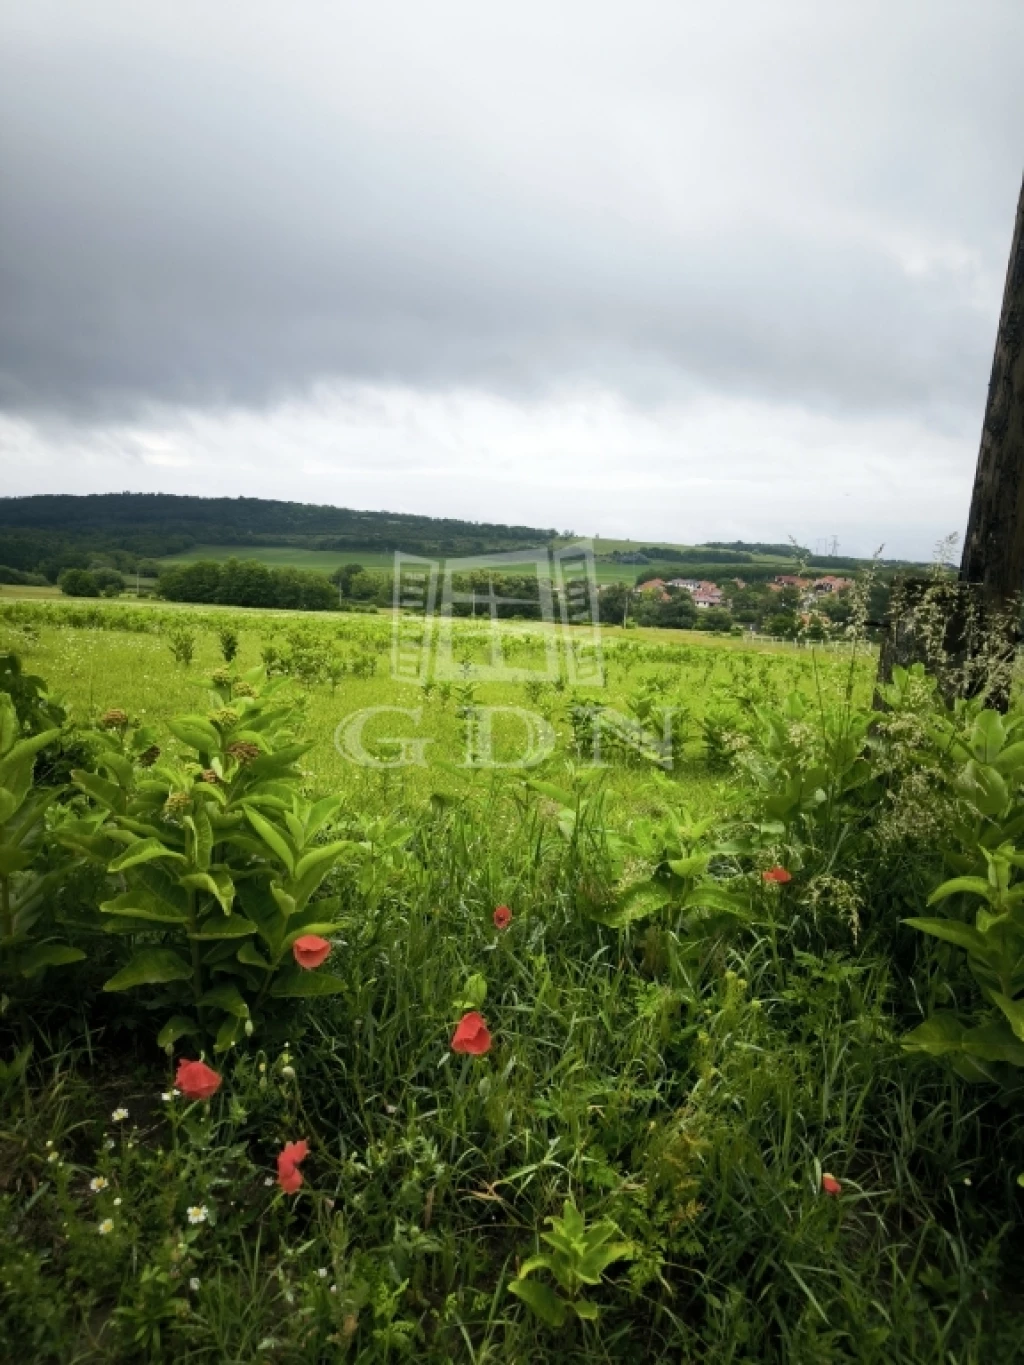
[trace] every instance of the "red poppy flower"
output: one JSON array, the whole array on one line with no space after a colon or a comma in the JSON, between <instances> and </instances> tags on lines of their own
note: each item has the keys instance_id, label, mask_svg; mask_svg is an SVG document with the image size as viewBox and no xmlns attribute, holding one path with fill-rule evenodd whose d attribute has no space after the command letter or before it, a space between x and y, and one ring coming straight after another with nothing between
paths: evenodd
<instances>
[{"instance_id":1,"label":"red poppy flower","mask_svg":"<svg viewBox=\"0 0 1024 1365\"><path fill-rule=\"evenodd\" d=\"M491 1048L491 1035L482 1016L476 1010L465 1014L459 1023L452 1038L451 1047L454 1052L481 1056Z\"/></svg>"},{"instance_id":2,"label":"red poppy flower","mask_svg":"<svg viewBox=\"0 0 1024 1365\"><path fill-rule=\"evenodd\" d=\"M831 1174L826 1172L822 1174L822 1188L823 1192L831 1196L836 1197L840 1195L842 1190L841 1183Z\"/></svg>"},{"instance_id":3,"label":"red poppy flower","mask_svg":"<svg viewBox=\"0 0 1024 1365\"><path fill-rule=\"evenodd\" d=\"M792 874L787 870L779 865L762 873L762 879L766 882L778 884L785 884L792 880Z\"/></svg>"},{"instance_id":4,"label":"red poppy flower","mask_svg":"<svg viewBox=\"0 0 1024 1365\"><path fill-rule=\"evenodd\" d=\"M287 1143L277 1157L278 1183L283 1192L295 1194L303 1184L303 1177L297 1166L308 1156L308 1144L306 1140Z\"/></svg>"},{"instance_id":5,"label":"red poppy flower","mask_svg":"<svg viewBox=\"0 0 1024 1365\"><path fill-rule=\"evenodd\" d=\"M318 968L328 956L331 950L330 942L317 935L306 935L297 939L293 944L293 956L300 967L306 970L312 970Z\"/></svg>"},{"instance_id":6,"label":"red poppy flower","mask_svg":"<svg viewBox=\"0 0 1024 1365\"><path fill-rule=\"evenodd\" d=\"M189 1100L209 1100L221 1086L222 1077L202 1061L191 1061L182 1059L179 1063L175 1078L175 1087Z\"/></svg>"},{"instance_id":7,"label":"red poppy flower","mask_svg":"<svg viewBox=\"0 0 1024 1365\"><path fill-rule=\"evenodd\" d=\"M493 914L493 922L496 929L501 930L506 929L512 920L512 914L509 908L505 905L499 905L495 910Z\"/></svg>"}]
</instances>

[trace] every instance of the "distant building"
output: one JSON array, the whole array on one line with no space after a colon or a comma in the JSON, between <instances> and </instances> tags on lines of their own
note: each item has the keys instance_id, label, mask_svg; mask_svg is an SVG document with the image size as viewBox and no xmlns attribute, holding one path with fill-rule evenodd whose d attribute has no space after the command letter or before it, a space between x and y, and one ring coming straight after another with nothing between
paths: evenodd
<instances>
[{"instance_id":1,"label":"distant building","mask_svg":"<svg viewBox=\"0 0 1024 1365\"><path fill-rule=\"evenodd\" d=\"M720 606L724 598L724 593L716 584L702 581L692 595L695 605L700 609L707 609Z\"/></svg>"},{"instance_id":2,"label":"distant building","mask_svg":"<svg viewBox=\"0 0 1024 1365\"><path fill-rule=\"evenodd\" d=\"M815 580L813 584L813 591L817 594L838 593L854 587L854 580L847 578L833 576L829 575Z\"/></svg>"},{"instance_id":3,"label":"distant building","mask_svg":"<svg viewBox=\"0 0 1024 1365\"><path fill-rule=\"evenodd\" d=\"M791 587L800 590L804 590L812 587L812 581L796 575L777 575L774 580L774 584L780 588Z\"/></svg>"}]
</instances>

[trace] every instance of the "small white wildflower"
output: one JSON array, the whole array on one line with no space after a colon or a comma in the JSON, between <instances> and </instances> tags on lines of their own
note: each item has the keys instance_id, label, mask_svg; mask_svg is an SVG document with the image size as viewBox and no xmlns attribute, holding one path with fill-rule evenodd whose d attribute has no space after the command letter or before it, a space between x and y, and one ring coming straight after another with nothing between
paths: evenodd
<instances>
[{"instance_id":1,"label":"small white wildflower","mask_svg":"<svg viewBox=\"0 0 1024 1365\"><path fill-rule=\"evenodd\" d=\"M115 1197L112 1204L116 1207L120 1207L122 1203L121 1197Z\"/></svg>"},{"instance_id":2,"label":"small white wildflower","mask_svg":"<svg viewBox=\"0 0 1024 1365\"><path fill-rule=\"evenodd\" d=\"M111 1138L107 1138L104 1143L105 1150L109 1151L114 1149L115 1145L115 1141Z\"/></svg>"},{"instance_id":3,"label":"small white wildflower","mask_svg":"<svg viewBox=\"0 0 1024 1365\"><path fill-rule=\"evenodd\" d=\"M330 1285L329 1291L332 1295L337 1293L337 1283Z\"/></svg>"},{"instance_id":4,"label":"small white wildflower","mask_svg":"<svg viewBox=\"0 0 1024 1365\"><path fill-rule=\"evenodd\" d=\"M208 1216L208 1209L206 1205L200 1206L192 1206L188 1208L187 1215L189 1223L193 1225L199 1225L205 1222Z\"/></svg>"},{"instance_id":5,"label":"small white wildflower","mask_svg":"<svg viewBox=\"0 0 1024 1365\"><path fill-rule=\"evenodd\" d=\"M54 1144L52 1139L45 1142L45 1147L48 1149L52 1148Z\"/></svg>"},{"instance_id":6,"label":"small white wildflower","mask_svg":"<svg viewBox=\"0 0 1024 1365\"><path fill-rule=\"evenodd\" d=\"M267 1187L272 1187L274 1183L273 1177L268 1176L264 1180L263 1184Z\"/></svg>"},{"instance_id":7,"label":"small white wildflower","mask_svg":"<svg viewBox=\"0 0 1024 1365\"><path fill-rule=\"evenodd\" d=\"M966 1186L971 1186L972 1182L971 1178L969 1177L964 1177L963 1184Z\"/></svg>"},{"instance_id":8,"label":"small white wildflower","mask_svg":"<svg viewBox=\"0 0 1024 1365\"><path fill-rule=\"evenodd\" d=\"M320 1279L326 1279L328 1275L328 1270L325 1268L320 1268L317 1273Z\"/></svg>"},{"instance_id":9,"label":"small white wildflower","mask_svg":"<svg viewBox=\"0 0 1024 1365\"><path fill-rule=\"evenodd\" d=\"M47 1160L50 1164L58 1163L60 1159L59 1153L55 1151L51 1151L48 1155Z\"/></svg>"},{"instance_id":10,"label":"small white wildflower","mask_svg":"<svg viewBox=\"0 0 1024 1365\"><path fill-rule=\"evenodd\" d=\"M189 1281L189 1287L191 1291L196 1292L200 1289L200 1281L198 1277L192 1277Z\"/></svg>"},{"instance_id":11,"label":"small white wildflower","mask_svg":"<svg viewBox=\"0 0 1024 1365\"><path fill-rule=\"evenodd\" d=\"M126 1108L118 1107L112 1113L111 1117L113 1122L122 1122L129 1118L129 1112Z\"/></svg>"},{"instance_id":12,"label":"small white wildflower","mask_svg":"<svg viewBox=\"0 0 1024 1365\"><path fill-rule=\"evenodd\" d=\"M89 1188L93 1194L97 1194L108 1188L109 1182L104 1176L98 1176L89 1181Z\"/></svg>"},{"instance_id":13,"label":"small white wildflower","mask_svg":"<svg viewBox=\"0 0 1024 1365\"><path fill-rule=\"evenodd\" d=\"M98 1230L100 1235L103 1236L110 1234L114 1228L114 1224L112 1218L106 1218L99 1223Z\"/></svg>"},{"instance_id":14,"label":"small white wildflower","mask_svg":"<svg viewBox=\"0 0 1024 1365\"><path fill-rule=\"evenodd\" d=\"M170 1091L161 1093L161 1100L165 1103L170 1103L179 1093L175 1088Z\"/></svg>"}]
</instances>

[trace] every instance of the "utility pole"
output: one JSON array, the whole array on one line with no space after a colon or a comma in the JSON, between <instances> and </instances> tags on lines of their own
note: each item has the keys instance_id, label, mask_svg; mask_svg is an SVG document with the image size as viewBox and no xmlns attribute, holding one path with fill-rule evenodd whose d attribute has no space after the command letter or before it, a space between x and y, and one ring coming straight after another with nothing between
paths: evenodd
<instances>
[{"instance_id":1,"label":"utility pole","mask_svg":"<svg viewBox=\"0 0 1024 1365\"><path fill-rule=\"evenodd\" d=\"M1019 196L981 436L974 486L958 582L940 585L907 579L894 591L891 617L879 660L879 680L891 681L893 665L928 659L928 651L914 628L914 610L930 594L940 591L944 623L943 648L947 657L964 666L955 690L973 693L982 687L970 665L995 651L1009 665L1019 638L1020 599L1024 583L1024 181ZM1008 667L1004 679L992 680L988 703L1005 711L1009 703Z\"/></svg>"},{"instance_id":2,"label":"utility pole","mask_svg":"<svg viewBox=\"0 0 1024 1365\"><path fill-rule=\"evenodd\" d=\"M1024 186L1022 182L1014 230L983 425L978 461L960 572L961 582L981 585L986 599L994 606L1006 608L1024 587Z\"/></svg>"}]
</instances>

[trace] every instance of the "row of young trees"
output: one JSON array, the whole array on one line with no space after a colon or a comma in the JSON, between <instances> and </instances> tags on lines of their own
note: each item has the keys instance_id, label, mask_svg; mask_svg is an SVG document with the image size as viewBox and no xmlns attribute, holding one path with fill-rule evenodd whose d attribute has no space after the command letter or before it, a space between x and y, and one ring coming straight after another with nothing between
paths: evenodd
<instances>
[{"instance_id":1,"label":"row of young trees","mask_svg":"<svg viewBox=\"0 0 1024 1365\"><path fill-rule=\"evenodd\" d=\"M321 611L338 607L338 589L325 575L291 568L270 567L257 561L240 561L232 559L225 562L205 561L176 565L162 570L158 580L158 593L167 600L190 603Z\"/></svg>"}]
</instances>

